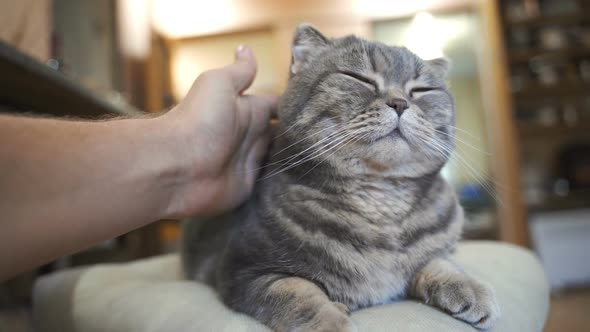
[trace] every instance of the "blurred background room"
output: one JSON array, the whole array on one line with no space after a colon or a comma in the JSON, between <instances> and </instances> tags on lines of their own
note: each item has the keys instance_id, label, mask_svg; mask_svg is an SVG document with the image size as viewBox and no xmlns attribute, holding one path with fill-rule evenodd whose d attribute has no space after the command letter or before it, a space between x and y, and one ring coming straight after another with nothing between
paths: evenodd
<instances>
[{"instance_id":1,"label":"blurred background room","mask_svg":"<svg viewBox=\"0 0 590 332\"><path fill-rule=\"evenodd\" d=\"M531 248L540 256L553 292L550 312L545 331L590 331L590 199L590 1L584 0L261 0L0 0L0 112L89 118L138 115L142 113L163 111L178 103L200 72L231 63L236 45L248 44L258 57L258 75L250 91L280 94L287 82L292 34L297 24L309 21L331 38L352 34L392 45L404 45L426 60L446 55L453 63L449 81L457 105L457 149L451 162L442 172L453 185L467 213L464 238L497 240ZM31 271L0 285L0 331L30 331L30 291L35 279L44 274L69 267L104 262L122 262L176 250L179 232L179 221L164 220Z\"/></svg>"}]
</instances>

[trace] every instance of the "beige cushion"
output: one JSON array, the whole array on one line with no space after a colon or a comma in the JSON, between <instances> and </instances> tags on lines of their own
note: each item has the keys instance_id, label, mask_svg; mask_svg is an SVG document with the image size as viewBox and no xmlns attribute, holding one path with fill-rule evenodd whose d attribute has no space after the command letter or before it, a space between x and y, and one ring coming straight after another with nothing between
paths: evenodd
<instances>
[{"instance_id":1,"label":"beige cushion","mask_svg":"<svg viewBox=\"0 0 590 332\"><path fill-rule=\"evenodd\" d=\"M202 284L181 280L178 255L167 255L130 263L114 265L101 265L55 273L39 280L34 291L34 316L39 332L50 331L112 331L116 332L173 331L266 331L265 327L249 317L229 310L218 300L213 290ZM536 257L528 250L502 243L476 241L461 243L456 254L457 260L463 264L467 272L490 283L495 289L502 312L502 318L492 331L513 332L542 331L549 305L549 288L542 269ZM478 331L470 326L426 305L411 300L395 303L354 312L352 317L360 331Z\"/></svg>"}]
</instances>

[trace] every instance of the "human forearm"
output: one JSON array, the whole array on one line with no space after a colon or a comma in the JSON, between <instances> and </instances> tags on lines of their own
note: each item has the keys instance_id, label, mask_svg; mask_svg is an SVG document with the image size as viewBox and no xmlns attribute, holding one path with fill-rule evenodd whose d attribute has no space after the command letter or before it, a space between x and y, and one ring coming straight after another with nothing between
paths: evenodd
<instances>
[{"instance_id":1,"label":"human forearm","mask_svg":"<svg viewBox=\"0 0 590 332\"><path fill-rule=\"evenodd\" d=\"M0 279L11 273L35 266L56 257L76 251L95 243L121 234L164 216L169 199L181 176L172 129L159 119L128 119L100 122L85 122L19 118L2 116L0 122L0 210L2 214L0 240L3 248L0 252Z\"/></svg>"},{"instance_id":2,"label":"human forearm","mask_svg":"<svg viewBox=\"0 0 590 332\"><path fill-rule=\"evenodd\" d=\"M236 207L247 199L254 185L260 162L266 152L270 114L277 104L276 97L242 94L254 80L256 62L251 51L245 47L239 47L236 54L236 61L226 67L206 72L197 79L183 101L165 115L150 119L132 119L97 122L83 122L20 118L0 116L0 214L0 281L9 275L113 237L158 219L217 214Z\"/></svg>"}]
</instances>

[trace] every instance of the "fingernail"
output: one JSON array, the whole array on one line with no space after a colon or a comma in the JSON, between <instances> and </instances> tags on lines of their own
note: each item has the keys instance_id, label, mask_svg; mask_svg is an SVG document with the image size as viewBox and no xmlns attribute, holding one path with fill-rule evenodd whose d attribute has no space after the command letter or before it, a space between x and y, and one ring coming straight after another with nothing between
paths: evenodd
<instances>
[{"instance_id":1,"label":"fingernail","mask_svg":"<svg viewBox=\"0 0 590 332\"><path fill-rule=\"evenodd\" d=\"M236 52L236 59L240 59L241 58L245 55L246 51L247 50L245 45L243 44L241 44L237 47Z\"/></svg>"}]
</instances>

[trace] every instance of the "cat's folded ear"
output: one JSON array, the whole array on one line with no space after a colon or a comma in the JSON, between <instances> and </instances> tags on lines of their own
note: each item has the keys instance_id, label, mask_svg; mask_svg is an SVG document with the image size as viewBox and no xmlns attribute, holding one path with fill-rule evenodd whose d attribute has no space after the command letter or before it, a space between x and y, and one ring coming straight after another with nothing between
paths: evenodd
<instances>
[{"instance_id":1,"label":"cat's folded ear","mask_svg":"<svg viewBox=\"0 0 590 332\"><path fill-rule=\"evenodd\" d=\"M328 46L330 42L323 34L310 24L305 23L299 25L296 30L292 46L292 56L291 73L295 74L311 61L314 57L322 51L322 49Z\"/></svg>"},{"instance_id":2,"label":"cat's folded ear","mask_svg":"<svg viewBox=\"0 0 590 332\"><path fill-rule=\"evenodd\" d=\"M428 63L429 67L437 76L441 76L445 78L447 78L451 67L451 62L448 58L444 57L443 57L425 61Z\"/></svg>"}]
</instances>

